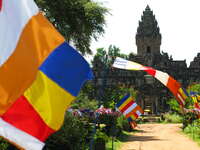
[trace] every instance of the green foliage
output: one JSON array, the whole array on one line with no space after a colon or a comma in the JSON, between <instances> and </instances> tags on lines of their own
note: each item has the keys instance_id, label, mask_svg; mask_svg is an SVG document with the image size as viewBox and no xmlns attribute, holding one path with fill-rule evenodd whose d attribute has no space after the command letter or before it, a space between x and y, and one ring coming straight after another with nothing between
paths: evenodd
<instances>
[{"instance_id":1,"label":"green foliage","mask_svg":"<svg viewBox=\"0 0 200 150\"><path fill-rule=\"evenodd\" d=\"M109 140L106 145L106 150L119 150L123 142L127 142L125 141L129 138L127 137L130 136L130 132L127 132L123 131L120 135L119 137L115 138L114 139L114 149L112 146L112 138L109 138Z\"/></svg>"},{"instance_id":2,"label":"green foliage","mask_svg":"<svg viewBox=\"0 0 200 150\"><path fill-rule=\"evenodd\" d=\"M128 120L122 115L119 117L118 116L117 122L117 126L120 128L125 131L131 131L132 129L129 124Z\"/></svg>"},{"instance_id":3,"label":"green foliage","mask_svg":"<svg viewBox=\"0 0 200 150\"><path fill-rule=\"evenodd\" d=\"M91 0L59 0L55 1L49 0L35 0L39 7L44 11L46 15L49 19L54 25L65 37L68 42L72 40L76 47L77 48L84 54L91 53L90 47L90 43L92 39L93 38L97 40L99 36L103 34L104 33L105 19L105 15L108 14L108 9L104 7L103 6L102 4Z\"/></svg>"},{"instance_id":4,"label":"green foliage","mask_svg":"<svg viewBox=\"0 0 200 150\"><path fill-rule=\"evenodd\" d=\"M198 142L200 145L200 119L196 120L191 124L188 124L188 126L184 128L183 132L185 133L194 140Z\"/></svg>"},{"instance_id":5,"label":"green foliage","mask_svg":"<svg viewBox=\"0 0 200 150\"><path fill-rule=\"evenodd\" d=\"M184 114L183 121L183 129L186 129L188 126L188 129L190 125L197 120L198 120L198 118L197 114L189 112L189 113ZM188 92L192 91L193 92L200 93L200 84L193 84L189 86L188 87ZM190 97L186 99L186 103L185 108L190 109L194 109L194 102L191 97Z\"/></svg>"},{"instance_id":6,"label":"green foliage","mask_svg":"<svg viewBox=\"0 0 200 150\"><path fill-rule=\"evenodd\" d=\"M72 103L71 107L75 109L87 109L96 110L98 106L98 101L94 99L94 95L95 93L93 84L91 82L87 82L82 89L79 94L76 98L76 100Z\"/></svg>"},{"instance_id":7,"label":"green foliage","mask_svg":"<svg viewBox=\"0 0 200 150\"><path fill-rule=\"evenodd\" d=\"M100 131L101 130L97 130L97 131L94 138L95 140L94 139L95 143L94 148L96 150L105 150L106 146L106 142L107 142L109 138L108 137L105 133Z\"/></svg>"},{"instance_id":8,"label":"green foliage","mask_svg":"<svg viewBox=\"0 0 200 150\"><path fill-rule=\"evenodd\" d=\"M3 150L7 150L8 146L9 148L9 143L2 138L0 136L0 149Z\"/></svg>"},{"instance_id":9,"label":"green foliage","mask_svg":"<svg viewBox=\"0 0 200 150\"><path fill-rule=\"evenodd\" d=\"M98 105L98 101L97 101L93 99L91 100L89 99L87 94L82 92L80 92L79 96L78 96L76 101L74 103L73 102L71 107L75 109L85 109L85 108L93 110L97 109Z\"/></svg>"},{"instance_id":10,"label":"green foliage","mask_svg":"<svg viewBox=\"0 0 200 150\"><path fill-rule=\"evenodd\" d=\"M0 136L0 150L18 150L16 147L2 138Z\"/></svg>"},{"instance_id":11,"label":"green foliage","mask_svg":"<svg viewBox=\"0 0 200 150\"><path fill-rule=\"evenodd\" d=\"M67 149L68 150L84 150L88 148L88 144L90 139L92 127L86 118L82 118L74 116L69 113L66 113L65 120L64 124L60 130L48 138L46 142L45 150L63 150L63 148Z\"/></svg>"},{"instance_id":12,"label":"green foliage","mask_svg":"<svg viewBox=\"0 0 200 150\"><path fill-rule=\"evenodd\" d=\"M103 124L106 126L102 127L102 132L104 132L107 136L111 137L109 136L115 136L115 137L120 135L121 134L121 130L120 126L118 126L117 122L119 114L118 112L113 112L109 113L103 113L98 116L98 118L97 123L99 124Z\"/></svg>"},{"instance_id":13,"label":"green foliage","mask_svg":"<svg viewBox=\"0 0 200 150\"><path fill-rule=\"evenodd\" d=\"M164 114L163 118L164 116L164 122L171 123L182 123L183 119L184 118L180 115L176 113L168 113Z\"/></svg>"},{"instance_id":14,"label":"green foliage","mask_svg":"<svg viewBox=\"0 0 200 150\"><path fill-rule=\"evenodd\" d=\"M180 108L180 106L176 99L173 98L169 100L168 99L167 103L170 107L171 111L173 111L177 112L177 113L181 111Z\"/></svg>"},{"instance_id":15,"label":"green foliage","mask_svg":"<svg viewBox=\"0 0 200 150\"><path fill-rule=\"evenodd\" d=\"M101 66L103 65L105 67L111 67L116 57L128 58L128 55L127 55L120 53L120 49L117 47L113 45L111 45L107 48L109 49L107 50L104 48L98 48L96 53L92 62L93 66L96 67L95 65Z\"/></svg>"},{"instance_id":16,"label":"green foliage","mask_svg":"<svg viewBox=\"0 0 200 150\"><path fill-rule=\"evenodd\" d=\"M193 84L189 86L188 89L189 93L191 91L195 92L200 93L200 84Z\"/></svg>"},{"instance_id":17,"label":"green foliage","mask_svg":"<svg viewBox=\"0 0 200 150\"><path fill-rule=\"evenodd\" d=\"M102 104L105 106L103 107L111 108L115 108L116 103L127 93L129 92L133 95L137 95L136 94L133 88L126 87L122 84L119 84L119 80L118 82L117 79L113 78L112 79L108 78L112 81L108 81L107 75L108 77L108 72L111 68L114 61L117 56L125 58L128 58L128 55L127 55L120 53L120 49L117 47L113 45L110 45L108 49L108 50L101 48L97 49L97 53L96 53L92 62L93 68L96 71L94 72L100 73L96 76L99 78L101 77L103 86L98 86L97 89L102 91L96 94L99 95L100 95L98 99L100 99ZM107 88L106 83L116 83L111 85L113 86L112 87L108 87Z\"/></svg>"},{"instance_id":18,"label":"green foliage","mask_svg":"<svg viewBox=\"0 0 200 150\"><path fill-rule=\"evenodd\" d=\"M189 112L191 113L188 113L184 114L183 119L183 129L185 129L188 125L192 124L196 119L197 121L197 117L198 118L196 114Z\"/></svg>"},{"instance_id":19,"label":"green foliage","mask_svg":"<svg viewBox=\"0 0 200 150\"><path fill-rule=\"evenodd\" d=\"M99 140L100 141L101 140L107 142L108 142L109 138L106 134L99 129L97 129L94 139L95 139L95 141Z\"/></svg>"}]
</instances>

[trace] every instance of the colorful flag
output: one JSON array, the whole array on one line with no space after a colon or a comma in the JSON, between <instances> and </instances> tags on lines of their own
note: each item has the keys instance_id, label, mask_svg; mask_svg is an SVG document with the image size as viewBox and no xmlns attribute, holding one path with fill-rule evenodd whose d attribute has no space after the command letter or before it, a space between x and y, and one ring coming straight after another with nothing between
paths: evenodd
<instances>
[{"instance_id":1,"label":"colorful flag","mask_svg":"<svg viewBox=\"0 0 200 150\"><path fill-rule=\"evenodd\" d=\"M137 105L137 104L133 99L130 94L126 94L128 95L124 96L116 106L121 113L129 120L136 120L142 113L143 115L143 111L139 105Z\"/></svg>"},{"instance_id":2,"label":"colorful flag","mask_svg":"<svg viewBox=\"0 0 200 150\"><path fill-rule=\"evenodd\" d=\"M195 92L191 91L190 93L190 97L191 96L194 103L194 108L199 109L200 111L200 106L198 102L198 94Z\"/></svg>"},{"instance_id":3,"label":"colorful flag","mask_svg":"<svg viewBox=\"0 0 200 150\"><path fill-rule=\"evenodd\" d=\"M65 111L78 94L83 83L87 80L92 78L92 73L88 63L78 52L66 43L64 39L40 12L33 0L4 0L2 4L2 8L0 12L0 99L0 135L13 142L17 145L25 149L32 150L40 150L44 146L44 142L47 138L50 135L59 129L63 123Z\"/></svg>"},{"instance_id":4,"label":"colorful flag","mask_svg":"<svg viewBox=\"0 0 200 150\"><path fill-rule=\"evenodd\" d=\"M173 77L169 76L167 73L157 70L154 69L150 67L144 66L140 64L126 60L122 58L117 57L113 65L113 67L120 68L120 69L133 70L142 70L146 72L150 75L151 75L157 79L169 89L173 94L176 98L180 105L183 106L185 105L185 101L188 96L187 91L182 88L180 83L176 81Z\"/></svg>"}]
</instances>

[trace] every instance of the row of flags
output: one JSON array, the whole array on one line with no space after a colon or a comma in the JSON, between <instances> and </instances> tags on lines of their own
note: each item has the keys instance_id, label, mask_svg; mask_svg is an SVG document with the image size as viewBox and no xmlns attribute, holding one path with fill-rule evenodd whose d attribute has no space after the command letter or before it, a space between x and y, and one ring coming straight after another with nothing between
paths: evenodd
<instances>
[{"instance_id":1,"label":"row of flags","mask_svg":"<svg viewBox=\"0 0 200 150\"><path fill-rule=\"evenodd\" d=\"M175 97L182 109L183 108L184 108L186 101L186 100L188 97L192 97L194 104L195 112L199 112L198 115L200 112L200 108L198 101L199 98L200 100L200 96L193 92L189 92L191 93L189 95L185 89L181 87L181 84L168 74L164 72L160 71L150 67L144 66L138 63L126 60L122 58L118 57L114 60L113 67L121 69L130 70L139 70L144 71L158 80L170 90ZM184 109L182 110L187 110L185 109Z\"/></svg>"},{"instance_id":2,"label":"row of flags","mask_svg":"<svg viewBox=\"0 0 200 150\"><path fill-rule=\"evenodd\" d=\"M185 101L188 96L187 91L182 88L180 83L176 81L173 77L170 76L166 73L155 69L150 67L144 66L138 63L126 60L122 58L117 57L114 62L113 67L121 69L132 70L140 70L144 71L150 75L156 78L157 79L171 91L176 98L180 105L183 106L185 105Z\"/></svg>"},{"instance_id":3,"label":"row of flags","mask_svg":"<svg viewBox=\"0 0 200 150\"><path fill-rule=\"evenodd\" d=\"M132 96L129 93L123 97L117 104L116 107L125 117L126 118L127 118L129 122L133 129L134 128L137 126L137 125L135 121L136 119L144 113L140 106L138 105L137 104L134 100Z\"/></svg>"},{"instance_id":4,"label":"row of flags","mask_svg":"<svg viewBox=\"0 0 200 150\"><path fill-rule=\"evenodd\" d=\"M0 136L4 137L21 148L28 150L40 150L44 147L44 142L49 136L60 128L63 123L66 110L78 94L82 86L86 80L92 79L92 72L88 63L78 52L67 43L64 38L43 15L33 0L0 0L0 99Z\"/></svg>"}]
</instances>

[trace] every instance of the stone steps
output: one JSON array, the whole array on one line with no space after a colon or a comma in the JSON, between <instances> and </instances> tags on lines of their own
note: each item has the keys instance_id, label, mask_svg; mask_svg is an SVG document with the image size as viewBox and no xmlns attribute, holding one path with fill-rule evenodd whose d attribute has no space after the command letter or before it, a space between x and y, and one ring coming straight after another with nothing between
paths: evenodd
<instances>
[{"instance_id":1,"label":"stone steps","mask_svg":"<svg viewBox=\"0 0 200 150\"><path fill-rule=\"evenodd\" d=\"M148 115L150 116L142 116L141 119L143 122L160 122L161 121L161 117L159 116L154 116Z\"/></svg>"}]
</instances>

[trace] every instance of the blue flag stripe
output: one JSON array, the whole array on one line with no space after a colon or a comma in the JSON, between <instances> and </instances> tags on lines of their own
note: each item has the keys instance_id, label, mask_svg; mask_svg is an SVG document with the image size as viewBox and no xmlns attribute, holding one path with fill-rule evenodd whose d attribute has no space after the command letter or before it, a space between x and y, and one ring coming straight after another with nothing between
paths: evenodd
<instances>
[{"instance_id":1,"label":"blue flag stripe","mask_svg":"<svg viewBox=\"0 0 200 150\"><path fill-rule=\"evenodd\" d=\"M40 67L39 69L45 74L52 80L58 84L61 87L66 90L74 96L77 96L81 88L81 87L85 80L89 80L93 77L92 72L87 62L78 52L65 42L62 44L52 52Z\"/></svg>"},{"instance_id":2,"label":"blue flag stripe","mask_svg":"<svg viewBox=\"0 0 200 150\"><path fill-rule=\"evenodd\" d=\"M120 101L120 102L117 103L116 106L118 108L130 97L130 93L129 93L123 97Z\"/></svg>"}]
</instances>

